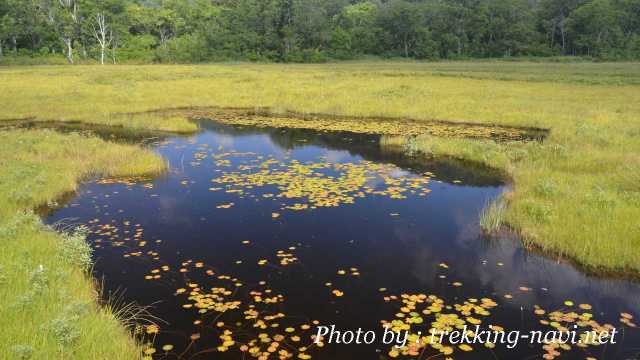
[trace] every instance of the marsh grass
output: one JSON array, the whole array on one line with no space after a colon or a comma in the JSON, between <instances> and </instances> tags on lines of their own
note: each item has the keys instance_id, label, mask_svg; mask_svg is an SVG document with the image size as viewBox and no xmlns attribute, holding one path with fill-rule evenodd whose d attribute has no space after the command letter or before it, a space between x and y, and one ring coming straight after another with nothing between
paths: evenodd
<instances>
[{"instance_id":1,"label":"marsh grass","mask_svg":"<svg viewBox=\"0 0 640 360\"><path fill-rule=\"evenodd\" d=\"M81 229L68 233L59 233L43 225L38 217L29 209L54 200L65 192L73 191L81 179L98 175L123 176L161 173L165 165L158 156L147 150L132 146L108 143L99 139L75 134L66 135L46 130L6 130L0 132L0 165L2 172L0 179L0 241L3 245L0 254L2 282L0 289L0 317L3 329L0 333L0 359L15 359L79 358L88 359L129 359L138 357L140 353L137 345L120 321L121 313L108 306L98 307L98 296L89 272L91 261L91 250Z\"/></svg>"},{"instance_id":2,"label":"marsh grass","mask_svg":"<svg viewBox=\"0 0 640 360\"><path fill-rule=\"evenodd\" d=\"M544 142L496 141L425 135L384 137L381 146L418 154L472 160L501 170L511 178L511 190L496 203L488 204L481 217L481 226L489 231L505 224L519 231L524 241L544 250L574 259L591 271L640 271L640 141L640 66L636 64L551 64L487 62L416 63L357 62L319 65L264 65L242 64L190 66L54 66L1 68L0 120L21 119L71 121L139 129L190 133L198 127L184 115L155 111L161 109L223 107L269 109L270 114L317 113L370 118L383 117L454 121L551 129ZM1 130L0 135L0 240L3 245L0 255L0 359L36 358L130 359L139 356L139 349L122 324L146 321L145 309L97 303L97 290L86 270L87 249L81 234L59 234L44 226L29 210L74 190L81 179L99 175L128 176L159 173L165 168L162 160L152 153L133 146L119 145L76 134L65 135L45 130ZM375 121L370 123L371 131L377 130Z\"/></svg>"},{"instance_id":3,"label":"marsh grass","mask_svg":"<svg viewBox=\"0 0 640 360\"><path fill-rule=\"evenodd\" d=\"M481 211L480 215L480 219L479 223L483 231L490 233L494 233L500 230L504 222L505 215L507 210L507 206L505 201L501 198L500 198L493 201L489 201L484 207Z\"/></svg>"},{"instance_id":4,"label":"marsh grass","mask_svg":"<svg viewBox=\"0 0 640 360\"><path fill-rule=\"evenodd\" d=\"M510 176L512 183L504 222L542 249L570 257L596 272L600 269L640 272L640 203L636 182L640 158L640 66L636 63L516 63L487 61L435 63L403 62L356 62L318 65L240 64L181 66L65 66L17 67L0 69L4 92L0 98L0 119L26 118L68 120L141 128L149 127L189 131L195 130L186 116L160 117L143 113L161 109L219 107L267 109L274 113L330 114L361 117L393 117L423 120L443 120L550 129L550 133L543 142L500 142L418 135L411 144L413 151L472 160L500 169Z\"/></svg>"}]
</instances>

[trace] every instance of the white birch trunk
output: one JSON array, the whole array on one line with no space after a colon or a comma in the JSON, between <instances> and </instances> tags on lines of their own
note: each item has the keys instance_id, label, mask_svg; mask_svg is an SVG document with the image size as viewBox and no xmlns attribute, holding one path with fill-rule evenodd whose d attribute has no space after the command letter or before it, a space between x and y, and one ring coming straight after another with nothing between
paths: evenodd
<instances>
[{"instance_id":1,"label":"white birch trunk","mask_svg":"<svg viewBox=\"0 0 640 360\"><path fill-rule=\"evenodd\" d=\"M96 16L96 22L93 26L93 33L100 46L101 52L100 63L104 66L104 61L106 48L111 44L112 38L111 33L108 27L104 13L97 13Z\"/></svg>"},{"instance_id":2,"label":"white birch trunk","mask_svg":"<svg viewBox=\"0 0 640 360\"><path fill-rule=\"evenodd\" d=\"M72 64L74 63L73 56L73 50L72 45L73 41L71 37L69 37L63 36L63 42L65 43L66 47L66 54L65 54L69 63Z\"/></svg>"}]
</instances>

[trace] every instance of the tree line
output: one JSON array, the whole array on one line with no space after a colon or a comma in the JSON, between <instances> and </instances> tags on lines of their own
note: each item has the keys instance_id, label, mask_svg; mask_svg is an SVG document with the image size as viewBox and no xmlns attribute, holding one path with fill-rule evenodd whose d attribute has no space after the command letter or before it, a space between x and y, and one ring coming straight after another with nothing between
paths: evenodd
<instances>
[{"instance_id":1,"label":"tree line","mask_svg":"<svg viewBox=\"0 0 640 360\"><path fill-rule=\"evenodd\" d=\"M350 59L368 55L422 59L455 59L522 56L556 56L573 55L607 59L640 59L640 0L302 0L0 0L0 56L65 56L69 63L90 59L103 63L132 61L147 62L199 62L235 59L259 61L314 62L330 59Z\"/></svg>"}]
</instances>

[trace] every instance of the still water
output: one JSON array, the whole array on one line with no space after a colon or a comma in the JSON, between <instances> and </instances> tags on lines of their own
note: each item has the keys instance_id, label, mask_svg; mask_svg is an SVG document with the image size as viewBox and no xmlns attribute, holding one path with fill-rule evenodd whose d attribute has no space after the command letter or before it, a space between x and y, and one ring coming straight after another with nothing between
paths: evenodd
<instances>
[{"instance_id":1,"label":"still water","mask_svg":"<svg viewBox=\"0 0 640 360\"><path fill-rule=\"evenodd\" d=\"M382 359L394 356L425 359L430 358L518 359L542 357L628 359L640 354L640 336L629 316L640 315L640 285L631 281L590 278L572 267L524 250L516 238L483 236L478 225L480 209L506 189L504 181L496 173L472 164L443 160L414 159L382 147L378 136L293 130L225 126L204 120L203 131L191 137L158 138L148 144L166 159L171 171L155 179L136 181L97 180L85 184L69 202L45 216L49 224L86 225L95 260L94 275L104 282L104 297L147 307L152 324L142 321L136 332L146 341L148 355L158 359L242 359L247 358ZM618 330L615 345L555 347L523 340L512 350L504 344L470 344L470 349L445 342L441 348L415 346L393 351L392 345L382 345L382 320L400 329L426 334L430 327L494 325L509 331L572 329L576 323L584 330L610 325ZM376 330L377 339L371 345L330 344L326 336L320 347L312 339L319 325L333 325L342 330Z\"/></svg>"}]
</instances>

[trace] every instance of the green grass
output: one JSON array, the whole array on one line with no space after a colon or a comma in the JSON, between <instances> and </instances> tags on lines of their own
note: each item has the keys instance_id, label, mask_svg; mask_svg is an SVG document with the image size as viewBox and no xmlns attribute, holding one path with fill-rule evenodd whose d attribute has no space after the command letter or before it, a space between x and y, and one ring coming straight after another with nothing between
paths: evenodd
<instances>
[{"instance_id":1,"label":"green grass","mask_svg":"<svg viewBox=\"0 0 640 360\"><path fill-rule=\"evenodd\" d=\"M487 204L482 210L480 214L480 225L483 230L489 232L495 232L500 230L503 224L506 211L506 204L502 199L498 199Z\"/></svg>"},{"instance_id":2,"label":"green grass","mask_svg":"<svg viewBox=\"0 0 640 360\"><path fill-rule=\"evenodd\" d=\"M640 119L640 67L638 63L541 63L484 61L435 63L405 62L354 62L320 65L240 64L178 66L63 66L0 68L4 91L0 99L0 119L27 118L65 120L167 130L193 131L195 126L183 116L162 117L160 113L129 115L124 114L180 107L229 107L270 108L275 114L288 111L369 117L403 117L427 120L433 119L546 128L552 130L544 143L520 144L423 136L411 141L415 151L475 160L503 170L512 178L512 189L504 197L508 205L504 218L506 224L519 231L527 243L576 260L594 271L621 271L638 272L640 268L640 228L636 219L640 218Z\"/></svg>"},{"instance_id":3,"label":"green grass","mask_svg":"<svg viewBox=\"0 0 640 360\"><path fill-rule=\"evenodd\" d=\"M470 63L459 62L461 63L436 63L432 65L430 73L434 75L489 80L493 79L519 81L548 82L555 82L579 84L608 85L640 85L640 68L628 63L593 63L589 62L563 63L530 63L522 62L508 63L484 62Z\"/></svg>"},{"instance_id":4,"label":"green grass","mask_svg":"<svg viewBox=\"0 0 640 360\"><path fill-rule=\"evenodd\" d=\"M108 306L99 307L97 301L98 293L88 272L91 251L82 234L60 234L43 225L38 217L28 210L53 201L66 192L73 191L83 178L100 175L127 176L160 173L164 168L164 162L152 152L131 146L108 143L96 138L89 138L75 134L65 135L45 130L0 130L0 165L2 172L0 179L0 241L3 245L0 254L0 321L3 328L0 334L0 359L34 358L130 359L139 357L140 352L138 346L123 325L117 311Z\"/></svg>"}]
</instances>

